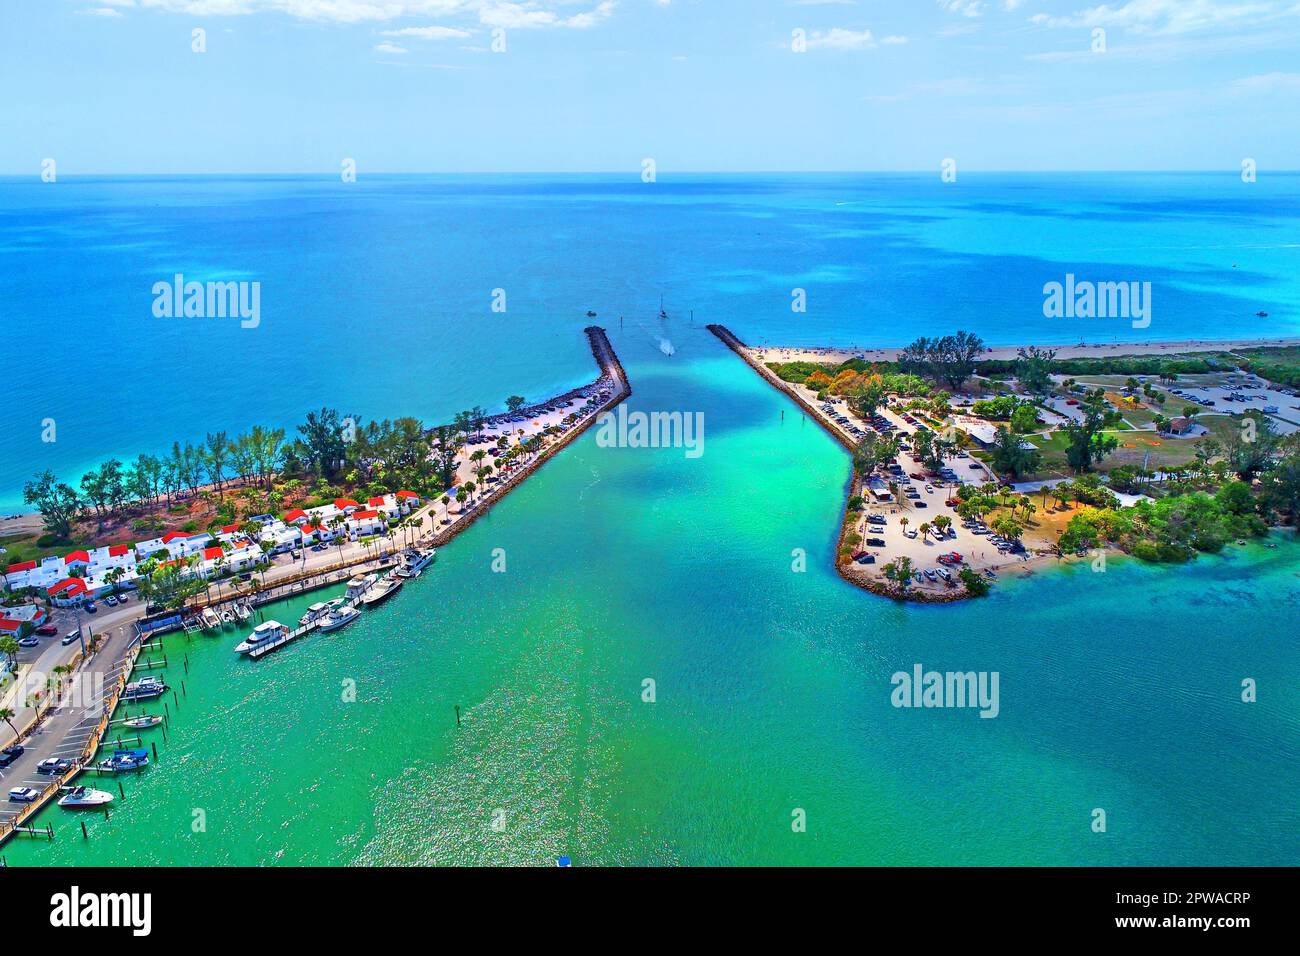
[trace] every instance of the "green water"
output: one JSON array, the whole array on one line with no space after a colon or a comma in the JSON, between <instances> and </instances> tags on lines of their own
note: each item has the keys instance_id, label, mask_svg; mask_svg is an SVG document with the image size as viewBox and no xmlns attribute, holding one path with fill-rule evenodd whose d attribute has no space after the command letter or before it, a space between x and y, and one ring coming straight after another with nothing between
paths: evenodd
<instances>
[{"instance_id":1,"label":"green water","mask_svg":"<svg viewBox=\"0 0 1300 956\"><path fill-rule=\"evenodd\" d=\"M1002 584L987 601L936 607L897 606L843 584L830 565L848 469L847 455L703 330L678 329L671 359L644 336L610 331L635 387L630 409L704 411L704 456L689 460L680 449L599 448L591 431L444 550L424 577L338 634L318 634L254 663L232 653L237 637L166 637L170 682L187 687L158 764L131 778L110 819L86 815L90 840L82 841L74 813L51 807L37 822L55 825L55 842L13 841L3 851L10 864L541 864L568 853L580 864L1294 864L1300 855L1296 610L1300 602L1300 548L1289 536L1170 570L1119 560L1097 575L1085 563ZM994 720L961 709L894 709L889 675L918 663L939 670L998 671L1001 714ZM272 608L267 614L290 622L319 594ZM1259 681L1258 703L1239 701L1243 677ZM1107 833L1089 829L1095 807L1107 811ZM806 549L807 572L792 572L793 549ZM490 570L495 548L505 549L507 572ZM807 832L792 831L794 809L806 811ZM656 702L642 702L644 679L655 680ZM347 681L355 681L356 702L343 701Z\"/></svg>"}]
</instances>

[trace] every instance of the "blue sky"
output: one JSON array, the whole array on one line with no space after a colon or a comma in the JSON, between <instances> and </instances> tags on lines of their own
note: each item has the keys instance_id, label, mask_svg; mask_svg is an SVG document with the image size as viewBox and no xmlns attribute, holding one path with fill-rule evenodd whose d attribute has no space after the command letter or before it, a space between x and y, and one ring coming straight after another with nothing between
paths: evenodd
<instances>
[{"instance_id":1,"label":"blue sky","mask_svg":"<svg viewBox=\"0 0 1300 956\"><path fill-rule=\"evenodd\" d=\"M934 170L949 156L964 170L1149 169L1235 169L1249 156L1264 170L1300 166L1300 0L1014 0L244 0L0 0L0 59L5 90L0 107L0 174L28 174L53 157L60 173L337 172L342 157L355 157L359 172L637 170L652 156L661 170ZM192 52L192 30L205 30L206 52ZM1105 31L1105 52L1093 52L1097 29Z\"/></svg>"}]
</instances>

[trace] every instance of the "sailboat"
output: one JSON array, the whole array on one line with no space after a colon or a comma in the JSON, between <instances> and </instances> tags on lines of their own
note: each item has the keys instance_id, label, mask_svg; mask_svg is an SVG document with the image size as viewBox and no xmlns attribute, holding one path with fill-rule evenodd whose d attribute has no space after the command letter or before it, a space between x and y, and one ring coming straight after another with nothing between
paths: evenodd
<instances>
[{"instance_id":1,"label":"sailboat","mask_svg":"<svg viewBox=\"0 0 1300 956\"><path fill-rule=\"evenodd\" d=\"M661 293L660 302L659 319L667 319L668 315L665 310L663 304L663 297Z\"/></svg>"}]
</instances>

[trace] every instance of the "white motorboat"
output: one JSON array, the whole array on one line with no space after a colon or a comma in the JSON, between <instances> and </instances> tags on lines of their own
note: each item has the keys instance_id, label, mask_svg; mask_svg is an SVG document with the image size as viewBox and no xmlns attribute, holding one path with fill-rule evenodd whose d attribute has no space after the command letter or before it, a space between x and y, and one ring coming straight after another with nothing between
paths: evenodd
<instances>
[{"instance_id":1,"label":"white motorboat","mask_svg":"<svg viewBox=\"0 0 1300 956\"><path fill-rule=\"evenodd\" d=\"M305 626L322 619L331 611L344 604L344 598L336 598L326 602L313 603L299 620L300 625Z\"/></svg>"},{"instance_id":2,"label":"white motorboat","mask_svg":"<svg viewBox=\"0 0 1300 956\"><path fill-rule=\"evenodd\" d=\"M129 729L138 730L148 729L160 725L163 721L163 717L156 715L141 715L136 717L128 718L123 721L123 725Z\"/></svg>"},{"instance_id":3,"label":"white motorboat","mask_svg":"<svg viewBox=\"0 0 1300 956\"><path fill-rule=\"evenodd\" d=\"M235 624L235 618L229 609L224 609L219 612L219 616L223 625L223 626Z\"/></svg>"},{"instance_id":4,"label":"white motorboat","mask_svg":"<svg viewBox=\"0 0 1300 956\"><path fill-rule=\"evenodd\" d=\"M90 808L103 806L112 802L113 798L112 794L105 791L95 790L82 786L66 787L64 795L58 801L58 806L70 808Z\"/></svg>"},{"instance_id":5,"label":"white motorboat","mask_svg":"<svg viewBox=\"0 0 1300 956\"><path fill-rule=\"evenodd\" d=\"M329 612L319 625L320 630L326 632L333 631L343 627L360 616L360 612L350 604L344 604Z\"/></svg>"},{"instance_id":6,"label":"white motorboat","mask_svg":"<svg viewBox=\"0 0 1300 956\"><path fill-rule=\"evenodd\" d=\"M234 649L238 653L245 654L273 642L287 637L290 629L277 621L271 620L257 625L249 636Z\"/></svg>"},{"instance_id":7,"label":"white motorboat","mask_svg":"<svg viewBox=\"0 0 1300 956\"><path fill-rule=\"evenodd\" d=\"M160 696L170 688L158 677L145 677L137 681L131 682L126 685L122 693L121 698L128 701L146 699Z\"/></svg>"},{"instance_id":8,"label":"white motorboat","mask_svg":"<svg viewBox=\"0 0 1300 956\"><path fill-rule=\"evenodd\" d=\"M222 623L220 618L214 609L210 607L204 607L200 616L203 630L215 630L220 628Z\"/></svg>"},{"instance_id":9,"label":"white motorboat","mask_svg":"<svg viewBox=\"0 0 1300 956\"><path fill-rule=\"evenodd\" d=\"M369 589L378 579L378 574L359 575L349 580L344 596L344 601L353 604L357 603Z\"/></svg>"},{"instance_id":10,"label":"white motorboat","mask_svg":"<svg viewBox=\"0 0 1300 956\"><path fill-rule=\"evenodd\" d=\"M403 556L403 562L395 572L397 576L406 579L417 578L429 564L436 559L436 549L432 548L421 549L413 548L406 551Z\"/></svg>"},{"instance_id":11,"label":"white motorboat","mask_svg":"<svg viewBox=\"0 0 1300 956\"><path fill-rule=\"evenodd\" d=\"M365 593L361 599L362 606L367 608L376 605L385 600L401 588L404 582L402 578L394 576L385 576L373 584Z\"/></svg>"},{"instance_id":12,"label":"white motorboat","mask_svg":"<svg viewBox=\"0 0 1300 956\"><path fill-rule=\"evenodd\" d=\"M251 611L247 605L242 603L235 606L235 611L240 621L245 622L251 618Z\"/></svg>"}]
</instances>

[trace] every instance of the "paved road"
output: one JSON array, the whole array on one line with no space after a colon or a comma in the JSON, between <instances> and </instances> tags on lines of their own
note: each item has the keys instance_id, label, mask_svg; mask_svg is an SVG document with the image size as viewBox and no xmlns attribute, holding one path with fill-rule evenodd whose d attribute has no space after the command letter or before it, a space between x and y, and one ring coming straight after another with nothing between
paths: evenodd
<instances>
[{"instance_id":1,"label":"paved road","mask_svg":"<svg viewBox=\"0 0 1300 956\"><path fill-rule=\"evenodd\" d=\"M106 697L112 690L125 665L124 657L134 634L134 627L129 623L118 623L105 633L106 640L78 674L78 682L67 682L60 700L51 708L42 710L42 720L24 741L25 751L14 763L0 771L0 779L6 798L0 806L0 821L7 821L18 813L23 805L6 801L11 788L27 786L38 790L49 784L53 778L36 773L37 764L51 756L76 760L103 712ZM6 725L7 745L14 736ZM31 711L24 707L25 713L30 717Z\"/></svg>"}]
</instances>

